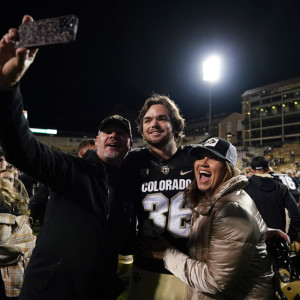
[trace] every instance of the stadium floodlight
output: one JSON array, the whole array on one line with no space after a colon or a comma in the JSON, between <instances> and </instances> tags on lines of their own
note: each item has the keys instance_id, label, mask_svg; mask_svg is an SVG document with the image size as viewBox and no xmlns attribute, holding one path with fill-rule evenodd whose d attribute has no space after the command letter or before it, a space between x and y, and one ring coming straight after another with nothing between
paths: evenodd
<instances>
[{"instance_id":1,"label":"stadium floodlight","mask_svg":"<svg viewBox=\"0 0 300 300\"><path fill-rule=\"evenodd\" d=\"M209 134L213 133L212 132L211 127L211 84L219 80L221 71L221 60L218 56L214 55L206 59L203 63L203 80L208 82L209 84Z\"/></svg>"},{"instance_id":2,"label":"stadium floodlight","mask_svg":"<svg viewBox=\"0 0 300 300\"><path fill-rule=\"evenodd\" d=\"M211 82L215 82L219 80L221 71L221 61L220 57L214 55L210 57L203 62L203 80L206 81Z\"/></svg>"}]
</instances>

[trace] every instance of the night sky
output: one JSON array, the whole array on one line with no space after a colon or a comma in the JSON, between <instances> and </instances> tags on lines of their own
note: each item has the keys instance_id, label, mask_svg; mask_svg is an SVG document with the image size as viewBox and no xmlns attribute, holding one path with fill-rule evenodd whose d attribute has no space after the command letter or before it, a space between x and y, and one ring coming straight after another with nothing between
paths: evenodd
<instances>
[{"instance_id":1,"label":"night sky","mask_svg":"<svg viewBox=\"0 0 300 300\"><path fill-rule=\"evenodd\" d=\"M3 35L9 27L17 27L24 14L30 14L36 19L72 14L76 14L79 19L79 27L76 41L72 44L41 47L35 61L21 83L25 106L29 113L29 122L31 127L50 128L67 131L96 133L99 121L112 111L117 104L124 104L129 109L137 113L146 99L154 92L169 95L179 106L185 119L193 119L205 115L208 110L208 85L202 79L201 69L203 60L210 54L217 54L221 57L223 70L220 81L212 87L212 113L229 112L241 112L241 94L246 90L283 80L300 76L300 1L280 0L224 1L176 1L89 1L32 1L25 0L19 1L8 0L1 4L0 17L0 34Z\"/></svg>"}]
</instances>

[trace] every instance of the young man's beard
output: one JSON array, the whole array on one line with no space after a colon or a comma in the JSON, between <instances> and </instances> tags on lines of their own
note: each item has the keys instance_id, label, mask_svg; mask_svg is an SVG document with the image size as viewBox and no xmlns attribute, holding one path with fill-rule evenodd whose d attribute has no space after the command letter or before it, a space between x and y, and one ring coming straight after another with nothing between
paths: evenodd
<instances>
[{"instance_id":1,"label":"young man's beard","mask_svg":"<svg viewBox=\"0 0 300 300\"><path fill-rule=\"evenodd\" d=\"M173 137L173 134L172 136L168 135L167 135L162 138L162 139L154 141L145 139L147 143L151 146L155 147L156 148L161 148L167 145Z\"/></svg>"}]
</instances>

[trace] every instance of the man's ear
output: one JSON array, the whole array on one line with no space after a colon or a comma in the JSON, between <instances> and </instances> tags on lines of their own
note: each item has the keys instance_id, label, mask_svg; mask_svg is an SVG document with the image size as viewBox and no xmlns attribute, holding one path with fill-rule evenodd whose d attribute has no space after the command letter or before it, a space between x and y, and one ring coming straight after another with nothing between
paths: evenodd
<instances>
[{"instance_id":1,"label":"man's ear","mask_svg":"<svg viewBox=\"0 0 300 300\"><path fill-rule=\"evenodd\" d=\"M95 144L96 146L99 139L99 134L98 136L96 136L95 140Z\"/></svg>"},{"instance_id":2,"label":"man's ear","mask_svg":"<svg viewBox=\"0 0 300 300\"><path fill-rule=\"evenodd\" d=\"M85 152L82 150L80 150L79 153L79 157L83 158L81 157L83 156Z\"/></svg>"},{"instance_id":3,"label":"man's ear","mask_svg":"<svg viewBox=\"0 0 300 300\"><path fill-rule=\"evenodd\" d=\"M133 140L130 140L130 150L133 146Z\"/></svg>"}]
</instances>

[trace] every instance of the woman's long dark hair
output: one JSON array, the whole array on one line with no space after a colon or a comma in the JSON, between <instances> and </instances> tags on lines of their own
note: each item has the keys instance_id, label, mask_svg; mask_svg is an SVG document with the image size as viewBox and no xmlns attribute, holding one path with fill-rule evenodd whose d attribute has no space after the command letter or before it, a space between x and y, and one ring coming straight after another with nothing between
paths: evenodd
<instances>
[{"instance_id":1,"label":"woman's long dark hair","mask_svg":"<svg viewBox=\"0 0 300 300\"><path fill-rule=\"evenodd\" d=\"M196 178L194 178L194 179L189 186L185 189L184 196L186 206L192 208L196 207L202 197L204 200L202 201L205 201L204 194L204 192L198 189ZM234 175L234 170L231 164L226 161L224 161L224 165L226 169L224 176L221 182L219 183L221 184L227 181L236 175Z\"/></svg>"}]
</instances>

